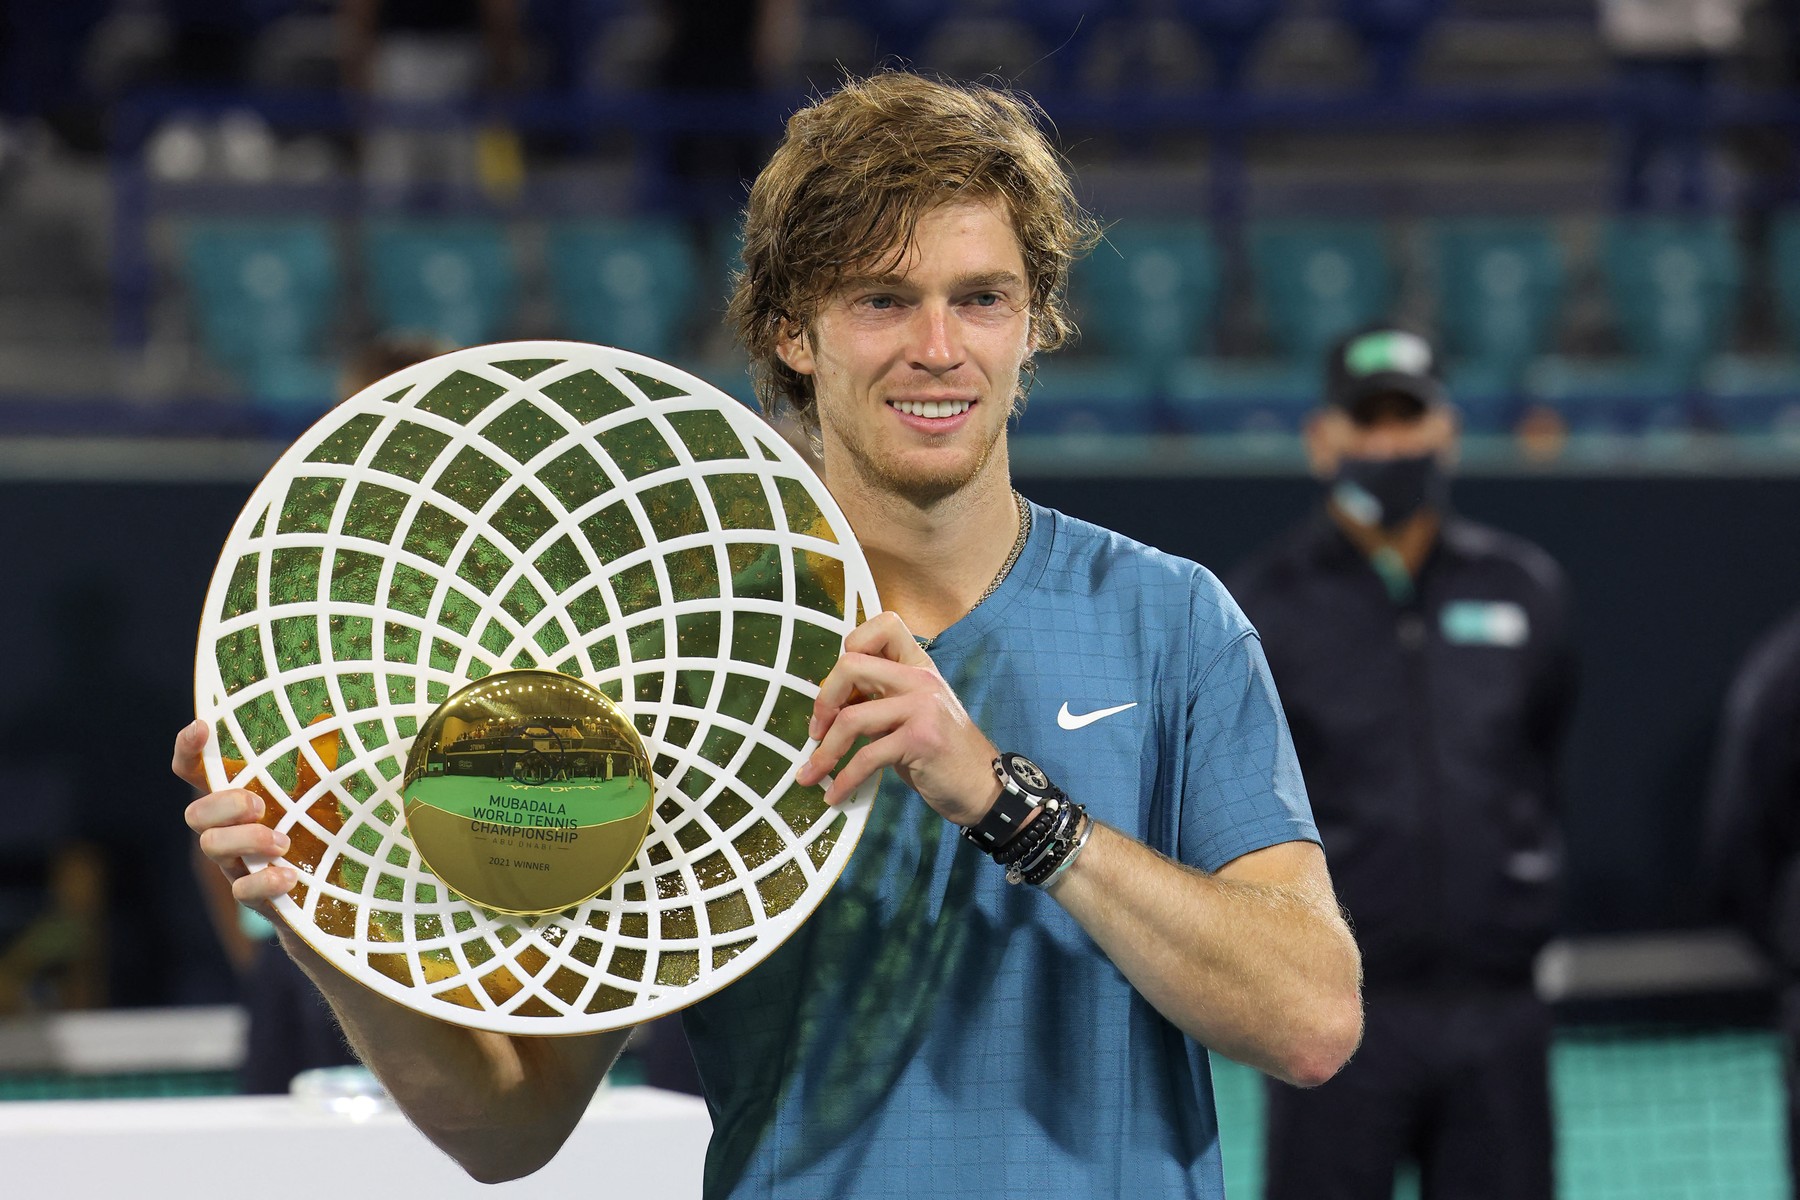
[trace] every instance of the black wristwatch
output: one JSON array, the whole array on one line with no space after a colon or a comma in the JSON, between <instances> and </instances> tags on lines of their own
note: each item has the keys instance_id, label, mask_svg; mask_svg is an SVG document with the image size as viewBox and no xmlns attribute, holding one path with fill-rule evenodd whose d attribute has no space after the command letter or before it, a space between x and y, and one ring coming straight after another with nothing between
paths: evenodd
<instances>
[{"instance_id":1,"label":"black wristwatch","mask_svg":"<svg viewBox=\"0 0 1800 1200\"><path fill-rule=\"evenodd\" d=\"M990 855L997 852L1017 835L1029 815L1049 800L1066 801L1067 797L1037 764L1022 755L1004 751L993 760L992 767L1002 789L989 811L976 824L962 828L962 835Z\"/></svg>"}]
</instances>

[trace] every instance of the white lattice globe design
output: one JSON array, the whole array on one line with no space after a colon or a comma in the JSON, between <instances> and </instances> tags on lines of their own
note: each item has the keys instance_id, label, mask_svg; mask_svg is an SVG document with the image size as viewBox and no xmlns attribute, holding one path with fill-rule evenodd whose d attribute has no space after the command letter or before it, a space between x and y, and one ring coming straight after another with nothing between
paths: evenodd
<instances>
[{"instance_id":1,"label":"white lattice globe design","mask_svg":"<svg viewBox=\"0 0 1800 1200\"><path fill-rule=\"evenodd\" d=\"M769 954L812 912L841 871L862 829L874 783L835 810L793 778L808 749L810 706L849 629L879 606L852 531L810 468L756 415L695 377L640 355L570 342L527 342L462 350L403 370L337 407L285 454L254 493L227 541L207 599L197 656L196 707L215 729L204 760L213 787L249 787L266 797L266 821L287 834L301 881L276 909L332 965L409 1007L461 1025L512 1033L567 1034L623 1027L675 1011L728 984ZM487 912L460 899L426 869L405 828L399 782L412 738L435 707L468 681L515 667L552 670L585 679L620 704L648 746L656 775L651 830L633 866L596 899L535 919Z\"/></svg>"}]
</instances>

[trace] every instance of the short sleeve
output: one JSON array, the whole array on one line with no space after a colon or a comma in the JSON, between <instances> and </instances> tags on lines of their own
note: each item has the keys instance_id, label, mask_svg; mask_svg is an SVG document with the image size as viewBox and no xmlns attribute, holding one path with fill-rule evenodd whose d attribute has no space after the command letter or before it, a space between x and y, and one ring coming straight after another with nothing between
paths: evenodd
<instances>
[{"instance_id":1,"label":"short sleeve","mask_svg":"<svg viewBox=\"0 0 1800 1200\"><path fill-rule=\"evenodd\" d=\"M1319 841L1291 736L1259 638L1246 626L1208 661L1196 662L1190 697L1179 816L1179 859L1209 872L1250 851L1293 840Z\"/></svg>"}]
</instances>

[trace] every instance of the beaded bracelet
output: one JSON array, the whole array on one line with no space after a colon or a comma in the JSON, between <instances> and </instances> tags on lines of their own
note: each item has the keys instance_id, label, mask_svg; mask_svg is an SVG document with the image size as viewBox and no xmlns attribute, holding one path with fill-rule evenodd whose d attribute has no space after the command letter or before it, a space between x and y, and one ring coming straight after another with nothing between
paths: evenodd
<instances>
[{"instance_id":1,"label":"beaded bracelet","mask_svg":"<svg viewBox=\"0 0 1800 1200\"><path fill-rule=\"evenodd\" d=\"M1066 836L1076 815L1076 806L1071 803L1060 807L1041 820L1044 829L1033 845L1024 853L1011 857L1005 865L1017 867L1021 873L1029 871L1047 854L1051 852L1057 841Z\"/></svg>"},{"instance_id":2,"label":"beaded bracelet","mask_svg":"<svg viewBox=\"0 0 1800 1200\"><path fill-rule=\"evenodd\" d=\"M1056 814L1056 819L1039 849L1009 865L1007 876L1009 883L1027 882L1036 885L1045 881L1065 858L1075 843L1077 832L1085 815L1085 809L1077 804L1069 803Z\"/></svg>"},{"instance_id":3,"label":"beaded bracelet","mask_svg":"<svg viewBox=\"0 0 1800 1200\"><path fill-rule=\"evenodd\" d=\"M1034 858L1042 849L1055 830L1058 818L1069 806L1069 802L1051 799L1040 808L1035 817L1008 843L989 855L1002 867L1010 868L1017 864Z\"/></svg>"}]
</instances>

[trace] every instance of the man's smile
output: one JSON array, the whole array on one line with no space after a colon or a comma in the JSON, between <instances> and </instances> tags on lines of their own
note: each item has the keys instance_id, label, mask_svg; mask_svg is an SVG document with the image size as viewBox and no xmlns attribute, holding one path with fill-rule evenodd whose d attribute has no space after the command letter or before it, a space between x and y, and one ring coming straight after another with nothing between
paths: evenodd
<instances>
[{"instance_id":1,"label":"man's smile","mask_svg":"<svg viewBox=\"0 0 1800 1200\"><path fill-rule=\"evenodd\" d=\"M939 419L958 416L969 411L973 404L971 400L889 400L887 405L906 415L931 419Z\"/></svg>"}]
</instances>

